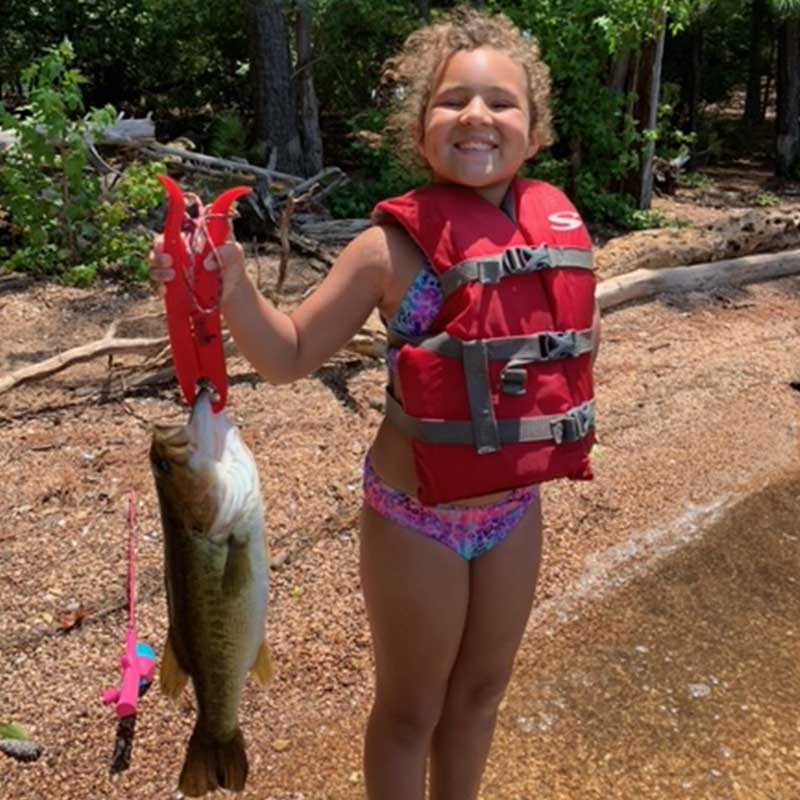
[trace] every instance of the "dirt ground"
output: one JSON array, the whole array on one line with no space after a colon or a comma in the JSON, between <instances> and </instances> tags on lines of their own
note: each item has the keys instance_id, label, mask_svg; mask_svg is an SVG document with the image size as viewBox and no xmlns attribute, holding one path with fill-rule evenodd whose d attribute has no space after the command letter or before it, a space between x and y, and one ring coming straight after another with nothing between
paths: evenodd
<instances>
[{"instance_id":1,"label":"dirt ground","mask_svg":"<svg viewBox=\"0 0 800 800\"><path fill-rule=\"evenodd\" d=\"M99 694L116 681L125 630L126 504L135 492L139 532L139 637L161 652L166 619L159 512L146 458L151 422L183 415L175 386L124 389L119 367L143 362L135 356L96 359L0 396L0 718L23 723L44 749L40 760L24 765L0 755L0 797L18 800L108 798L171 798L195 714L189 691L176 707L152 690L141 701L130 768L109 774L116 723ZM596 368L600 421L594 483L548 485L543 492L547 545L534 614L521 650L510 696L525 694L560 629L592 602L583 588L603 554L621 551L634 537L726 496L747 495L800 468L800 276L741 288L723 287L709 294L665 295L605 313L602 352ZM248 684L240 712L252 769L244 797L265 800L347 800L363 796L360 772L361 737L371 697L371 653L357 569L357 528L361 462L381 417L384 365L381 361L346 355L293 386L272 387L259 380L239 357L228 359L231 389L227 408L256 455L262 480L273 560L269 632L278 674L267 693ZM112 320L125 319L125 336L163 335L159 304L144 291L107 287L85 290L5 280L0 285L0 371L10 371L102 336ZM559 764L541 759L504 707L482 797L491 800L675 797L791 800L800 795L800 778L765 791L757 772L798 756L775 752L739 779L740 792L706 788L662 795L598 784L594 765L583 783L558 781ZM751 204L756 194L739 181L740 203L713 197L715 187L658 201L657 206L699 225ZM318 277L297 258L291 264L285 302L296 302ZM590 649L614 633L612 627L585 626L578 647ZM261 259L271 281L276 258L267 254ZM632 548L624 560L646 559L644 550ZM603 594L615 586L611 578L593 593Z\"/></svg>"}]
</instances>

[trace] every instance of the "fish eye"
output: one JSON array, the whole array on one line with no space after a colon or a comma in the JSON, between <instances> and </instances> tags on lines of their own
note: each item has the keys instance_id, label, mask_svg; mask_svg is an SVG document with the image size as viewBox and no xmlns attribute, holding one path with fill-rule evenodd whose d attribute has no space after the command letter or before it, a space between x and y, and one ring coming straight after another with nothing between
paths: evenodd
<instances>
[{"instance_id":1,"label":"fish eye","mask_svg":"<svg viewBox=\"0 0 800 800\"><path fill-rule=\"evenodd\" d=\"M156 472L160 475L165 475L169 474L170 470L170 465L168 461L164 459L158 459L153 461L153 465Z\"/></svg>"}]
</instances>

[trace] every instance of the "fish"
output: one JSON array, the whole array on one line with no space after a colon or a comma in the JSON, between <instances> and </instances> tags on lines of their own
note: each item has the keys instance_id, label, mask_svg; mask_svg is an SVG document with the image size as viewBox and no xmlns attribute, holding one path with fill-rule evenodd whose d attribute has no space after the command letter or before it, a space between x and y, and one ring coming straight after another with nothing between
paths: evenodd
<instances>
[{"instance_id":1,"label":"fish","mask_svg":"<svg viewBox=\"0 0 800 800\"><path fill-rule=\"evenodd\" d=\"M273 673L272 659L265 638L269 584L264 511L255 459L224 411L213 413L211 389L204 387L197 393L187 424L156 424L153 430L149 457L159 502L164 538L164 566L169 625L159 676L160 691L176 700L191 677L198 713L179 778L179 791L192 798L220 788L240 792L246 784L248 765L244 739L239 724L239 704L248 673L252 672L259 684L266 687Z\"/></svg>"}]
</instances>

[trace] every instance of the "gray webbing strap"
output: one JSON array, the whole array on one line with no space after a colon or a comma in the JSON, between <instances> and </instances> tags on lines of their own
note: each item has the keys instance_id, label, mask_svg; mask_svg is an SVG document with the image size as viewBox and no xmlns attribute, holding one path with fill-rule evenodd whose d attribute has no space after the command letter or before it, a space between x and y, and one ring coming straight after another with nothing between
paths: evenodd
<instances>
[{"instance_id":1,"label":"gray webbing strap","mask_svg":"<svg viewBox=\"0 0 800 800\"><path fill-rule=\"evenodd\" d=\"M541 441L552 441L557 444L581 441L595 426L594 400L590 400L569 410L563 414L496 421L500 444ZM472 421L447 421L422 419L408 415L394 397L387 390L386 397L386 417L407 436L428 444L475 445Z\"/></svg>"},{"instance_id":2,"label":"gray webbing strap","mask_svg":"<svg viewBox=\"0 0 800 800\"><path fill-rule=\"evenodd\" d=\"M447 297L463 286L471 282L479 282L483 284L496 284L505 276L530 273L540 270L569 267L593 270L592 251L572 248L561 248L542 245L538 247L512 247L495 256L466 260L454 266L440 276L444 296Z\"/></svg>"},{"instance_id":3,"label":"gray webbing strap","mask_svg":"<svg viewBox=\"0 0 800 800\"><path fill-rule=\"evenodd\" d=\"M593 343L592 328L575 331L545 332L525 336L496 338L483 340L488 361L507 360L520 364L550 361L578 356L591 352ZM443 356L454 358L462 358L464 348L469 343L445 332L431 336L409 337L388 330L387 335L389 346L398 347L404 344L420 347Z\"/></svg>"},{"instance_id":4,"label":"gray webbing strap","mask_svg":"<svg viewBox=\"0 0 800 800\"><path fill-rule=\"evenodd\" d=\"M463 342L463 367L471 414L472 438L479 454L495 453L500 446L497 423L493 409L489 379L487 350L485 341L480 340Z\"/></svg>"}]
</instances>

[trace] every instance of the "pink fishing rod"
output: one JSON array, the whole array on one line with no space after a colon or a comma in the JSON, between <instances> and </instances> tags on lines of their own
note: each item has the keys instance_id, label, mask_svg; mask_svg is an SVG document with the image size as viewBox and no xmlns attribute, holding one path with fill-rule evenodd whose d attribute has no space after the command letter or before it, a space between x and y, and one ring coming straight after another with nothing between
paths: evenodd
<instances>
[{"instance_id":1,"label":"pink fishing rod","mask_svg":"<svg viewBox=\"0 0 800 800\"><path fill-rule=\"evenodd\" d=\"M136 528L135 507L135 495L131 491L128 502L128 584L127 589L128 613L125 650L120 660L122 676L118 686L104 691L102 698L105 704L114 704L117 717L124 718L135 714L138 700L152 682L155 666L155 653L149 645L138 641L136 629L136 611L137 589L135 563Z\"/></svg>"}]
</instances>

